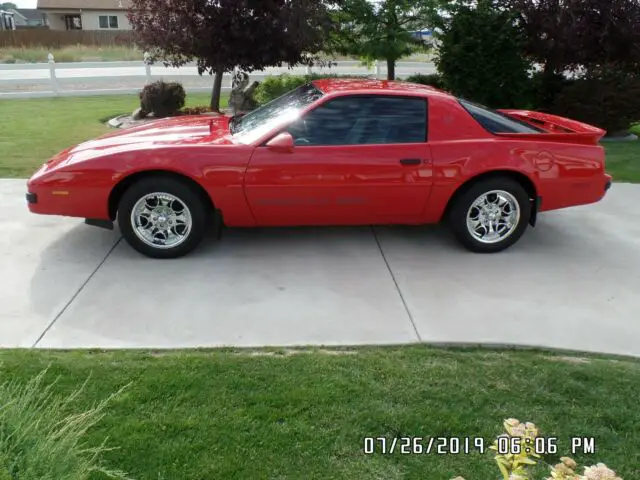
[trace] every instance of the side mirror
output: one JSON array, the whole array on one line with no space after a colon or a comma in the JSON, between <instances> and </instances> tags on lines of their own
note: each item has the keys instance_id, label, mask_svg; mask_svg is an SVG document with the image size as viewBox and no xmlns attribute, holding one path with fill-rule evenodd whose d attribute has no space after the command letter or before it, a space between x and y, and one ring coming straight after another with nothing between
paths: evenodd
<instances>
[{"instance_id":1,"label":"side mirror","mask_svg":"<svg viewBox=\"0 0 640 480\"><path fill-rule=\"evenodd\" d=\"M271 150L285 153L289 153L293 151L294 145L294 140L291 134L287 132L283 132L270 139L265 145Z\"/></svg>"}]
</instances>

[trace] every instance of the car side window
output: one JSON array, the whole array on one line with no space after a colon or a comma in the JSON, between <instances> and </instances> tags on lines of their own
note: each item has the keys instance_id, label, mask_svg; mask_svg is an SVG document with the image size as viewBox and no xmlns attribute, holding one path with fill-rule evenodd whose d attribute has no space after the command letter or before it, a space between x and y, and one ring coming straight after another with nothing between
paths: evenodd
<instances>
[{"instance_id":1,"label":"car side window","mask_svg":"<svg viewBox=\"0 0 640 480\"><path fill-rule=\"evenodd\" d=\"M426 141L427 127L427 101L423 97L371 96L350 96L340 97L329 101L312 110L288 127L287 131L293 136L296 145L353 145L418 143Z\"/></svg>"}]
</instances>

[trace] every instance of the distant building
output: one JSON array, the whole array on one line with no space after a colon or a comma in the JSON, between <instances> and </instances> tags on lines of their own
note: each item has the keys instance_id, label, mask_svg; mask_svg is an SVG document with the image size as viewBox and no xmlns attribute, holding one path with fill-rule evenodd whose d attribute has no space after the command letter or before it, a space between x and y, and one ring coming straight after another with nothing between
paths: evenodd
<instances>
[{"instance_id":1,"label":"distant building","mask_svg":"<svg viewBox=\"0 0 640 480\"><path fill-rule=\"evenodd\" d=\"M9 11L14 14L14 21L17 28L34 27L48 27L46 16L42 11L35 9L10 9Z\"/></svg>"},{"instance_id":2,"label":"distant building","mask_svg":"<svg viewBox=\"0 0 640 480\"><path fill-rule=\"evenodd\" d=\"M433 34L432 30L428 29L421 29L423 30L419 30L410 32L414 37L424 41L427 42L431 42L433 38Z\"/></svg>"},{"instance_id":3,"label":"distant building","mask_svg":"<svg viewBox=\"0 0 640 480\"><path fill-rule=\"evenodd\" d=\"M14 14L11 12L3 10L0 10L0 31L9 30L14 30L16 29L14 17Z\"/></svg>"},{"instance_id":4,"label":"distant building","mask_svg":"<svg viewBox=\"0 0 640 480\"><path fill-rule=\"evenodd\" d=\"M130 6L129 0L38 0L38 10L46 14L50 29L55 30L131 30L131 26L125 14Z\"/></svg>"}]
</instances>

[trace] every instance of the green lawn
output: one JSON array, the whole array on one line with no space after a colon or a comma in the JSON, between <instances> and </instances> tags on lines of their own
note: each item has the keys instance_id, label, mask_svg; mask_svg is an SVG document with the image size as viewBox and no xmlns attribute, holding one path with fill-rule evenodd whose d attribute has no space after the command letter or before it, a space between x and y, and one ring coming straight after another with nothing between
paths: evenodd
<instances>
[{"instance_id":1,"label":"green lawn","mask_svg":"<svg viewBox=\"0 0 640 480\"><path fill-rule=\"evenodd\" d=\"M74 45L61 48L31 47L27 48L23 47L8 47L0 48L0 63L40 63L48 61L48 53L53 53L56 62L120 61L143 61L143 52L139 49L130 47L114 46L105 46L101 47L93 46Z\"/></svg>"},{"instance_id":2,"label":"green lawn","mask_svg":"<svg viewBox=\"0 0 640 480\"><path fill-rule=\"evenodd\" d=\"M122 46L101 46L74 45L60 48L32 47L6 47L0 48L0 63L30 63L47 62L47 56L49 52L54 54L56 62L113 61L143 61L143 52L138 48ZM416 53L402 59L401 62L425 61L433 61L433 53ZM358 59L348 56L321 54L321 57L338 61L352 61Z\"/></svg>"},{"instance_id":3,"label":"green lawn","mask_svg":"<svg viewBox=\"0 0 640 480\"><path fill-rule=\"evenodd\" d=\"M56 153L68 147L113 130L100 121L132 111L140 105L137 95L111 95L107 96L7 100L0 100L0 160L0 178L13 177L17 178L28 177L45 161ZM209 94L205 93L187 94L187 106L205 105L209 103Z\"/></svg>"},{"instance_id":4,"label":"green lawn","mask_svg":"<svg viewBox=\"0 0 640 480\"><path fill-rule=\"evenodd\" d=\"M12 177L17 178L28 177L49 157L63 149L111 130L99 120L132 111L138 106L137 95L120 95L118 96L53 98L20 100L0 100L0 151L4 152L0 158L0 178ZM640 141L636 142L608 142L604 144L607 151L607 169L614 177L614 181L640 182ZM187 95L187 106L208 104L209 95L203 93ZM635 126L636 133L640 133L640 126Z\"/></svg>"},{"instance_id":5,"label":"green lawn","mask_svg":"<svg viewBox=\"0 0 640 480\"><path fill-rule=\"evenodd\" d=\"M105 418L89 432L88 440L95 446L108 436L108 445L119 448L106 454L107 467L123 469L136 479L208 480L213 479L412 479L445 480L461 474L468 480L498 479L491 454L445 455L363 455L363 437L446 436L484 437L489 444L501 431L503 418L512 417L537 423L543 435L558 437L558 453L544 458L552 464L570 451L569 436L595 437L596 454L573 456L581 464L605 463L627 480L640 478L640 414L637 409L640 390L640 362L622 358L560 356L540 351L494 351L483 349L441 349L411 346L305 351L229 350L173 352L69 352L13 350L0 351L0 382L13 378L23 383L51 364L47 379L59 378L54 390L58 394L70 394L91 375L89 383L77 401L77 408L82 411L125 385L131 384L107 409Z\"/></svg>"}]
</instances>

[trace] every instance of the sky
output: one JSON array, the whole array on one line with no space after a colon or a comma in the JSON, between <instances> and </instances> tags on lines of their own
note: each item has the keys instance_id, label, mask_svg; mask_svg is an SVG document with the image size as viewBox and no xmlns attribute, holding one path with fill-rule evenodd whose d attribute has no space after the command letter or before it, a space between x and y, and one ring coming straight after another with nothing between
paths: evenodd
<instances>
[{"instance_id":1,"label":"sky","mask_svg":"<svg viewBox=\"0 0 640 480\"><path fill-rule=\"evenodd\" d=\"M5 1L10 1L18 6L18 8L36 8L37 4L37 0L7 0Z\"/></svg>"}]
</instances>

